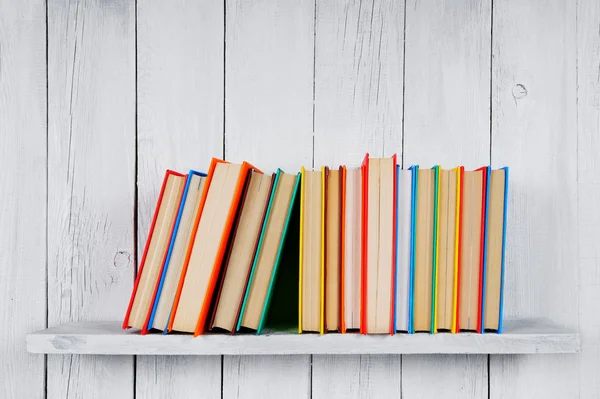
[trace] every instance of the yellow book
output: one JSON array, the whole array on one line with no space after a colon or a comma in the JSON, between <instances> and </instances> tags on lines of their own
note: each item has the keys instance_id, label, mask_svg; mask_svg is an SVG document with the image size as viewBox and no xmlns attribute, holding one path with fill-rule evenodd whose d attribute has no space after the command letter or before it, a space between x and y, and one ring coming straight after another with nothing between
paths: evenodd
<instances>
[{"instance_id":1,"label":"yellow book","mask_svg":"<svg viewBox=\"0 0 600 399\"><path fill-rule=\"evenodd\" d=\"M462 182L464 167L458 167L454 169L457 171L456 204L455 236L454 277L453 307L452 326L451 333L457 333L457 321L458 299L458 279L460 246L461 228L460 219L461 221L461 213L462 208L461 204Z\"/></svg>"},{"instance_id":2,"label":"yellow book","mask_svg":"<svg viewBox=\"0 0 600 399\"><path fill-rule=\"evenodd\" d=\"M302 301L303 263L303 224L305 188L305 168L301 166L301 188L300 211L300 223L299 246L299 302L298 314L299 316L298 333L302 334Z\"/></svg>"},{"instance_id":3,"label":"yellow book","mask_svg":"<svg viewBox=\"0 0 600 399\"><path fill-rule=\"evenodd\" d=\"M440 215L440 175L440 166L434 166L435 174L435 197L436 204L434 205L435 209L434 227L435 241L435 253L438 255L434 257L433 274L433 283L435 288L433 291L434 296L432 310L433 310L432 321L433 321L432 332L437 334L437 325L438 283L439 254L440 238L440 231L439 227Z\"/></svg>"},{"instance_id":4,"label":"yellow book","mask_svg":"<svg viewBox=\"0 0 600 399\"><path fill-rule=\"evenodd\" d=\"M320 325L319 329L321 334L324 334L325 306L325 258L325 192L325 188L326 174L325 167L321 167L321 238L320 245L321 259L320 266L321 264L320 299Z\"/></svg>"},{"instance_id":5,"label":"yellow book","mask_svg":"<svg viewBox=\"0 0 600 399\"><path fill-rule=\"evenodd\" d=\"M302 177L301 194L300 268L299 289L299 332L311 332L324 333L324 303L323 299L324 293L324 259L323 254L324 250L323 233L324 228L323 221L323 171L308 171L303 167L301 173Z\"/></svg>"}]
</instances>

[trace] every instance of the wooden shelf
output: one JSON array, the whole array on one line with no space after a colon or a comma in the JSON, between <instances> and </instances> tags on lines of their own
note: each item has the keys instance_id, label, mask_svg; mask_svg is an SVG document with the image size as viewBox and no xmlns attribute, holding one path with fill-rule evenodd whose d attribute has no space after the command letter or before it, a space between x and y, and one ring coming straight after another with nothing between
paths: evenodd
<instances>
[{"instance_id":1,"label":"wooden shelf","mask_svg":"<svg viewBox=\"0 0 600 399\"><path fill-rule=\"evenodd\" d=\"M141 336L137 330L121 330L121 322L84 322L64 324L27 335L27 350L32 353L61 354L138 355L271 355L298 354L508 354L563 353L576 353L580 351L580 336L575 332L558 326L545 319L506 320L504 334L477 334L471 333L451 334L447 333L431 334L427 333L386 335L332 334L319 335L314 334L274 333L257 336L244 334L234 335L210 334L194 338L190 335L177 334L163 335L158 333Z\"/></svg>"}]
</instances>

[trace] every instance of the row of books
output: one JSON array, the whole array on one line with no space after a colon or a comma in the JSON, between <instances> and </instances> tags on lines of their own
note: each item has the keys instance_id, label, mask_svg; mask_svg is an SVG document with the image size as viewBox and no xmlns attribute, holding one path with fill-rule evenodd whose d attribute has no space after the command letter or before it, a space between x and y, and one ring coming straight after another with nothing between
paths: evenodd
<instances>
[{"instance_id":1,"label":"row of books","mask_svg":"<svg viewBox=\"0 0 600 399\"><path fill-rule=\"evenodd\" d=\"M198 336L206 331L257 331L294 325L298 332L341 332L358 331L362 334L408 332L502 332L502 320L508 168L493 170L489 167L466 172L462 166L448 171L437 166L427 169L414 166L402 171L395 158L371 158L367 154L361 166L314 170L291 174L280 171L268 176L248 163L236 164L213 158L207 174L191 171L186 175L170 171L166 172L123 326L139 328L143 334L151 330L188 332Z\"/></svg>"}]
</instances>

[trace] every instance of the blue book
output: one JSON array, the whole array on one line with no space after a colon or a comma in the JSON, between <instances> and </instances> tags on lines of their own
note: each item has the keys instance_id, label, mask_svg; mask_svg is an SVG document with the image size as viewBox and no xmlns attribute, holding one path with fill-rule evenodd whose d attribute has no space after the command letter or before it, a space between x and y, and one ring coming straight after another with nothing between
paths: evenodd
<instances>
[{"instance_id":1,"label":"blue book","mask_svg":"<svg viewBox=\"0 0 600 399\"><path fill-rule=\"evenodd\" d=\"M417 207L417 195L418 175L419 165L414 165L409 168L412 173L412 182L411 186L412 191L411 200L411 227L410 250L410 275L409 298L409 319L408 323L409 333L414 333L414 293L415 271L416 234L416 215L418 210Z\"/></svg>"},{"instance_id":2,"label":"blue book","mask_svg":"<svg viewBox=\"0 0 600 399\"><path fill-rule=\"evenodd\" d=\"M204 185L206 174L191 170L187 176L186 183L180 204L171 239L168 249L163 270L161 275L148 325L148 329L162 329L166 333L167 329L168 319L176 292L177 286L182 268L186 250L189 244L193 225L197 212L202 190ZM175 284L168 284L169 287L168 292L163 292L167 281L170 283L175 282ZM161 308L161 316L157 318L157 311Z\"/></svg>"},{"instance_id":3,"label":"blue book","mask_svg":"<svg viewBox=\"0 0 600 399\"><path fill-rule=\"evenodd\" d=\"M489 331L501 333L503 322L503 301L505 266L506 229L508 194L508 167L490 171L488 166L486 191L485 234L485 245L483 254L484 264L482 292L481 332Z\"/></svg>"},{"instance_id":4,"label":"blue book","mask_svg":"<svg viewBox=\"0 0 600 399\"><path fill-rule=\"evenodd\" d=\"M485 330L484 325L486 300L485 302L486 294L486 277L488 250L488 244L487 246L489 232L488 231L488 220L489 206L491 167L488 166L483 168L484 178L484 214L483 224L484 228L483 241L483 250L481 276L481 310L480 325L479 329L482 334Z\"/></svg>"}]
</instances>

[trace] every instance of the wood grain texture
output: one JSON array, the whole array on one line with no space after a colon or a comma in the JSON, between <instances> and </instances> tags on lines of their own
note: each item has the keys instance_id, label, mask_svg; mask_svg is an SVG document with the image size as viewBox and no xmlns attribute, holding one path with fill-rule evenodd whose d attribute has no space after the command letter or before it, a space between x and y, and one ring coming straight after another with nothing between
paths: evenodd
<instances>
[{"instance_id":1,"label":"wood grain texture","mask_svg":"<svg viewBox=\"0 0 600 399\"><path fill-rule=\"evenodd\" d=\"M126 1L100 2L52 0L48 2L48 92L49 97L48 158L48 325L73 320L122 319L133 282L133 220L135 140L135 13L133 2ZM133 358L62 356L48 358L47 398L133 398Z\"/></svg>"},{"instance_id":2,"label":"wood grain texture","mask_svg":"<svg viewBox=\"0 0 600 399\"><path fill-rule=\"evenodd\" d=\"M600 249L596 241L600 234L600 211L598 207L600 200L600 161L598 157L600 153L600 2L587 0L579 0L577 12L577 42L578 66L577 83L578 169L578 201L579 273L579 330L582 336L583 350L579 358L580 364L580 372L579 381L581 398L592 398L600 394L600 379L596 378L600 371L600 313L597 308L600 300Z\"/></svg>"},{"instance_id":3,"label":"wood grain texture","mask_svg":"<svg viewBox=\"0 0 600 399\"><path fill-rule=\"evenodd\" d=\"M312 399L347 398L357 397L362 398L399 398L401 393L401 356L395 355L331 355L327 356L315 356L313 362ZM318 369L318 375L314 374ZM327 379L322 377L327 375Z\"/></svg>"},{"instance_id":4,"label":"wood grain texture","mask_svg":"<svg viewBox=\"0 0 600 399\"><path fill-rule=\"evenodd\" d=\"M404 22L404 1L375 0L343 2L328 0L317 0L316 5L314 164L315 168L325 165L335 169L340 165L359 165L367 151L373 157L390 156L395 153L401 155L402 131L403 40ZM385 392L399 392L401 381L400 366L401 360L399 355L379 356L315 356L313 360L312 385L314 398L326 397L331 398L378 397Z\"/></svg>"},{"instance_id":5,"label":"wood grain texture","mask_svg":"<svg viewBox=\"0 0 600 399\"><path fill-rule=\"evenodd\" d=\"M118 322L76 322L63 324L27 335L27 350L33 353L67 354L72 353L90 354L191 355L238 354L243 355L330 354L433 354L437 353L454 354L492 353L499 354L550 353L575 353L579 351L580 341L578 334L544 319L517 319L506 321L505 333L480 335L474 333L452 334L399 334L393 335L325 334L296 334L296 329L286 332L266 333L262 335L249 335L209 334L198 337L184 334L153 334L141 336L136 329L122 330ZM331 365L335 359L331 358L325 362ZM344 360L355 360L348 356Z\"/></svg>"},{"instance_id":6,"label":"wood grain texture","mask_svg":"<svg viewBox=\"0 0 600 399\"><path fill-rule=\"evenodd\" d=\"M421 168L429 168L437 164L446 169L461 165L470 170L489 163L490 137L490 120L489 97L491 38L491 1L468 0L459 2L427 0L407 3L406 12L406 37L404 155L404 167L414 164L420 164ZM479 398L487 396L487 356L449 356L411 357L402 359L402 389L407 398L442 396L448 398Z\"/></svg>"},{"instance_id":7,"label":"wood grain texture","mask_svg":"<svg viewBox=\"0 0 600 399\"><path fill-rule=\"evenodd\" d=\"M288 355L286 356L225 356L223 372L223 398L245 398L252 399L275 398L308 398L310 390L310 356L296 356Z\"/></svg>"},{"instance_id":8,"label":"wood grain texture","mask_svg":"<svg viewBox=\"0 0 600 399\"><path fill-rule=\"evenodd\" d=\"M299 172L301 165L311 166L312 157L313 41L314 17L314 6L306 1L301 3L290 0L244 2L240 0L226 0L226 58L225 71L226 75L225 94L226 114L225 155L227 159L234 162L249 161L266 173L274 172L278 167L289 173Z\"/></svg>"},{"instance_id":9,"label":"wood grain texture","mask_svg":"<svg viewBox=\"0 0 600 399\"><path fill-rule=\"evenodd\" d=\"M221 397L221 356L136 356L137 363L136 398L204 398L208 399Z\"/></svg>"},{"instance_id":10,"label":"wood grain texture","mask_svg":"<svg viewBox=\"0 0 600 399\"><path fill-rule=\"evenodd\" d=\"M314 31L314 4L310 2L299 2L292 0L258 1L226 0L225 107L225 159L235 162L247 160L266 173L271 173L279 167L288 173L297 173L302 165L311 166L313 152L312 147ZM274 397L309 398L310 372L310 356L286 357L252 357L224 356L223 397L239 396L251 398ZM292 312L298 311L295 304Z\"/></svg>"},{"instance_id":11,"label":"wood grain texture","mask_svg":"<svg viewBox=\"0 0 600 399\"><path fill-rule=\"evenodd\" d=\"M191 169L206 173L211 157L221 157L223 141L223 104L224 6L223 2L178 0L174 2L163 0L138 0L137 7L138 124L137 147L138 220L137 235L138 254L142 253L147 237L165 169L173 169L185 174ZM159 359L155 357L137 357L136 396L143 398L188 397L219 397L221 388L221 356Z\"/></svg>"},{"instance_id":12,"label":"wood grain texture","mask_svg":"<svg viewBox=\"0 0 600 399\"><path fill-rule=\"evenodd\" d=\"M577 257L577 167L576 84L576 2L495 0L493 22L492 123L492 163L494 167L510 165L505 296L505 317L547 317L569 327L576 327L578 322L578 273L569 261ZM579 397L578 356L550 356L545 358L525 357L490 357L490 398L536 397L565 398Z\"/></svg>"},{"instance_id":13,"label":"wood grain texture","mask_svg":"<svg viewBox=\"0 0 600 399\"><path fill-rule=\"evenodd\" d=\"M46 160L46 57L45 2L37 0L0 0L0 224L0 322L4 325L0 334L0 395L7 398L44 398L45 363L43 356L33 356L27 353L22 339L24 335L46 325Z\"/></svg>"}]
</instances>

